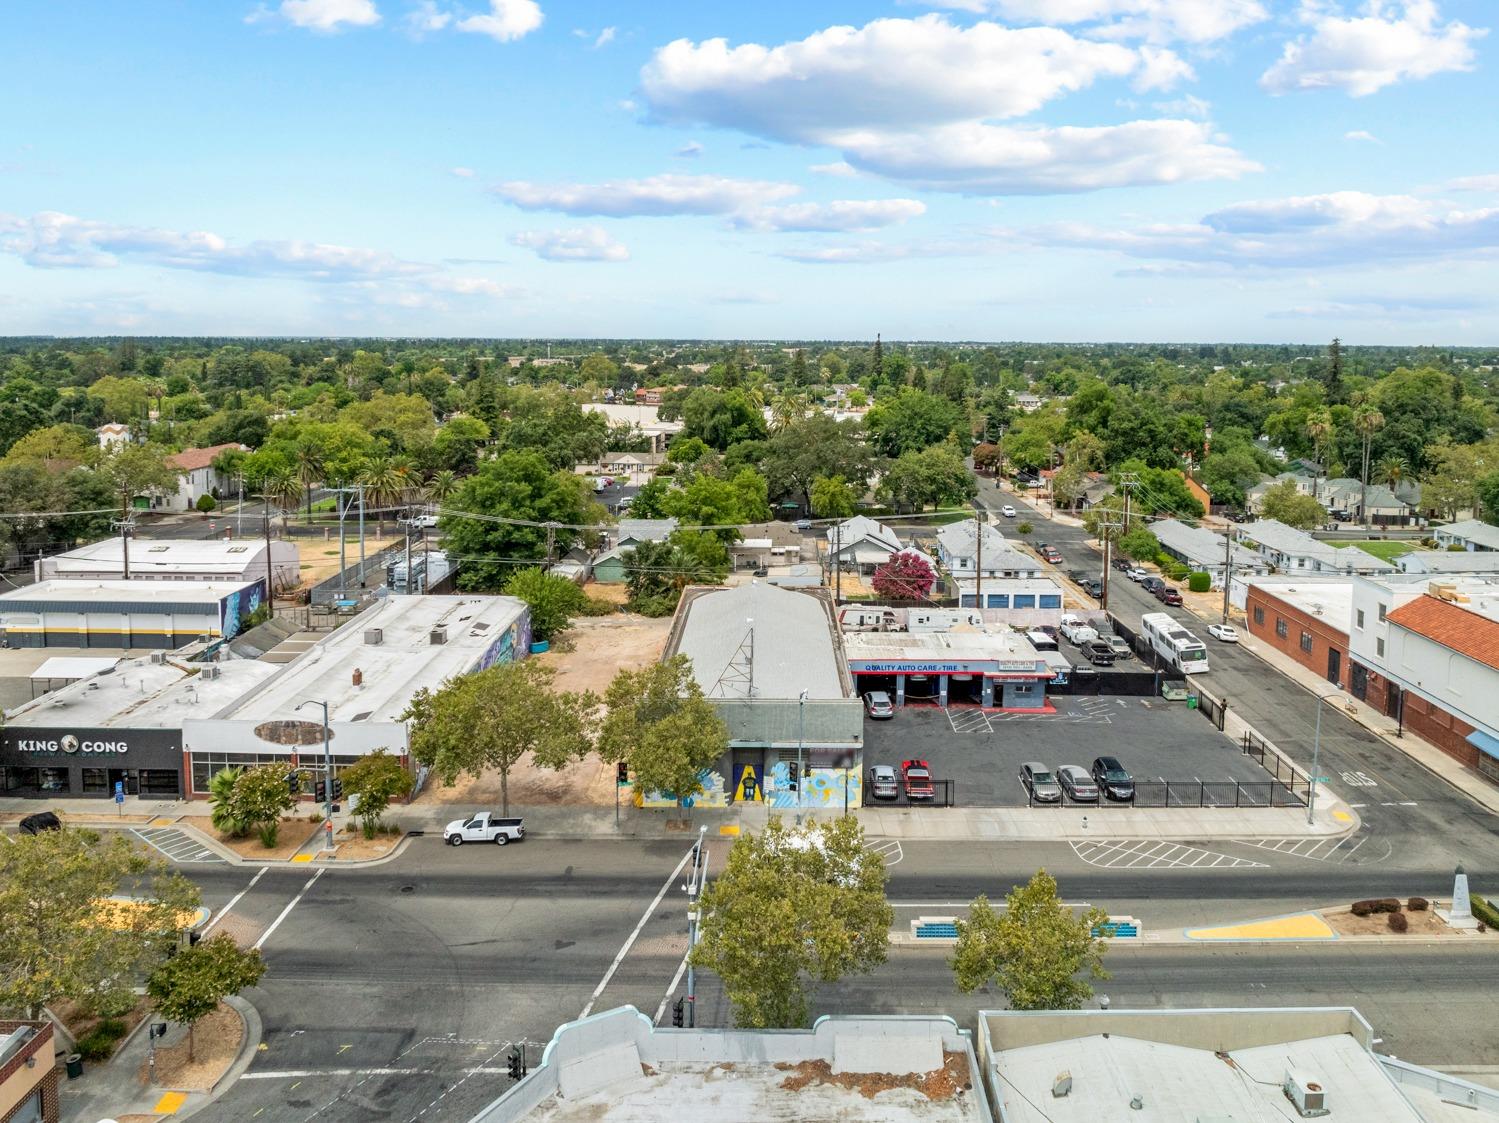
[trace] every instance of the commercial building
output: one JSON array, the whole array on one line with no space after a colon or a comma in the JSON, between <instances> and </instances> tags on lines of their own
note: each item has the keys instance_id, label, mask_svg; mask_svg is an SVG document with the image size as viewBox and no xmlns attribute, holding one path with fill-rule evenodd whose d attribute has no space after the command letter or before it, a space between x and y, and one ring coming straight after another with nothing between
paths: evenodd
<instances>
[{"instance_id":1,"label":"commercial building","mask_svg":"<svg viewBox=\"0 0 1499 1123\"><path fill-rule=\"evenodd\" d=\"M30 1021L0 1020L0 1119L7 1123L56 1123L60 1116L58 1089L60 1070L55 1058L54 1025L50 1020Z\"/></svg>"},{"instance_id":2,"label":"commercial building","mask_svg":"<svg viewBox=\"0 0 1499 1123\"><path fill-rule=\"evenodd\" d=\"M1393 571L1395 566L1356 547L1338 548L1303 531L1273 519L1259 519L1251 523L1238 526L1234 533L1238 542L1255 551L1277 571L1283 573L1338 574L1361 573L1373 574Z\"/></svg>"},{"instance_id":3,"label":"commercial building","mask_svg":"<svg viewBox=\"0 0 1499 1123\"><path fill-rule=\"evenodd\" d=\"M295 542L277 539L268 544L258 537L223 540L154 539L134 536L129 543L129 578L133 581L187 580L229 582L248 582L270 578L278 591L297 587L301 583L299 553ZM124 579L125 545L121 537L112 537L35 561L34 575L37 582L58 579L78 581ZM267 567L267 548L271 561Z\"/></svg>"},{"instance_id":4,"label":"commercial building","mask_svg":"<svg viewBox=\"0 0 1499 1123\"><path fill-rule=\"evenodd\" d=\"M795 1121L817 1123L863 1119L894 1123L993 1123L969 1033L947 1017L919 1015L824 1016L810 1029L745 1030L660 1028L632 1007L622 1007L561 1025L528 1074L473 1117L471 1123L630 1123L642 1120Z\"/></svg>"},{"instance_id":5,"label":"commercial building","mask_svg":"<svg viewBox=\"0 0 1499 1123\"><path fill-rule=\"evenodd\" d=\"M985 625L1030 629L1040 626L1059 626L1063 606L1063 590L1058 582L1048 577L1013 578L1009 577L985 577L982 583L983 606L978 606L979 582L971 577L951 582L957 592L959 606L965 608L981 608Z\"/></svg>"},{"instance_id":6,"label":"commercial building","mask_svg":"<svg viewBox=\"0 0 1499 1123\"><path fill-rule=\"evenodd\" d=\"M409 740L402 715L418 689L436 689L449 679L526 655L530 644L529 613L523 602L509 597L386 597L349 624L327 635L290 662L228 658L202 663L164 652L128 661L40 697L6 714L0 733L0 790L10 795L110 796L118 783L126 794L160 799L206 796L210 777L222 767L293 763L300 757L322 758L321 707L296 707L307 700L328 702L330 742L336 770L381 747L406 760Z\"/></svg>"},{"instance_id":7,"label":"commercial building","mask_svg":"<svg viewBox=\"0 0 1499 1123\"><path fill-rule=\"evenodd\" d=\"M1172 518L1151 523L1149 528L1155 535L1165 553L1197 571L1206 572L1210 575L1212 588L1221 589L1224 581L1226 561L1230 558L1225 548L1231 548L1231 563L1235 574L1243 576L1268 573L1270 564L1256 552L1238 544L1229 545L1224 536L1200 527L1190 527Z\"/></svg>"},{"instance_id":8,"label":"commercial building","mask_svg":"<svg viewBox=\"0 0 1499 1123\"><path fill-rule=\"evenodd\" d=\"M860 693L885 690L900 706L920 702L940 705L967 704L1022 710L1046 710L1046 685L1057 673L1023 635L1005 630L987 631L960 623L944 631L928 632L901 631L845 632L843 639L849 666Z\"/></svg>"},{"instance_id":9,"label":"commercial building","mask_svg":"<svg viewBox=\"0 0 1499 1123\"><path fill-rule=\"evenodd\" d=\"M672 438L685 427L682 421L662 421L659 416L658 404L643 404L600 402L596 403L586 403L581 407L584 411L603 414L610 428L632 432L646 439L652 453L664 453Z\"/></svg>"},{"instance_id":10,"label":"commercial building","mask_svg":"<svg viewBox=\"0 0 1499 1123\"><path fill-rule=\"evenodd\" d=\"M730 752L704 779L704 801L761 800L790 807L790 764L799 760L811 771L803 801L813 804L841 805L848 784L851 804L859 803L857 752L862 748L863 708L854 691L829 591L824 588L782 588L756 580L736 587L692 586L684 590L662 657L686 655L691 661L694 678L729 728Z\"/></svg>"},{"instance_id":11,"label":"commercial building","mask_svg":"<svg viewBox=\"0 0 1499 1123\"><path fill-rule=\"evenodd\" d=\"M247 618L260 607L266 596L265 578L225 581L168 579L145 582L118 580L75 580L54 578L0 594L0 624L11 647L87 647L172 649L199 639L228 639L238 634Z\"/></svg>"},{"instance_id":12,"label":"commercial building","mask_svg":"<svg viewBox=\"0 0 1499 1123\"><path fill-rule=\"evenodd\" d=\"M1499 527L1476 519L1468 519L1435 528L1432 533L1439 547L1446 549L1457 547L1465 551L1476 552L1490 552L1499 551Z\"/></svg>"},{"instance_id":13,"label":"commercial building","mask_svg":"<svg viewBox=\"0 0 1499 1123\"><path fill-rule=\"evenodd\" d=\"M1257 577L1248 579L1245 608L1248 632L1339 687L1346 686L1349 674L1349 631L1352 618L1352 585L1349 579L1305 577Z\"/></svg>"},{"instance_id":14,"label":"commercial building","mask_svg":"<svg viewBox=\"0 0 1499 1123\"><path fill-rule=\"evenodd\" d=\"M985 1082L999 1123L1199 1123L1322 1117L1385 1123L1446 1123L1457 1118L1482 1123L1499 1120L1499 1092L1373 1052L1377 1040L1369 1023L1352 1007L1304 1008L979 1012L978 1049Z\"/></svg>"}]
</instances>

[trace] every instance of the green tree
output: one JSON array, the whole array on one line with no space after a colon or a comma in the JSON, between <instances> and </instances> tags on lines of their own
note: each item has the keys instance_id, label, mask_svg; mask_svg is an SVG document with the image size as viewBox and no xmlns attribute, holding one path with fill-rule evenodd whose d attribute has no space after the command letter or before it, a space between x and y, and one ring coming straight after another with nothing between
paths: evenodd
<instances>
[{"instance_id":1,"label":"green tree","mask_svg":"<svg viewBox=\"0 0 1499 1123\"><path fill-rule=\"evenodd\" d=\"M532 658L498 665L450 681L436 691L420 690L402 717L412 723L412 755L450 786L461 773L479 778L488 768L497 771L501 779L502 813L508 816L508 778L511 768L528 752L536 764L556 770L584 757L592 746L591 735L598 698L590 693L556 692L551 688L556 672Z\"/></svg>"},{"instance_id":2,"label":"green tree","mask_svg":"<svg viewBox=\"0 0 1499 1123\"><path fill-rule=\"evenodd\" d=\"M676 517L683 527L719 527L715 532L727 543L740 537L735 527L743 524L767 520L770 516L766 480L752 469L744 468L727 480L701 473L695 475L685 486L667 492L661 502L661 508L666 515Z\"/></svg>"},{"instance_id":3,"label":"green tree","mask_svg":"<svg viewBox=\"0 0 1499 1123\"><path fill-rule=\"evenodd\" d=\"M183 913L198 906L198 889L165 863L148 857L119 834L101 842L93 833L67 829L10 837L0 849L0 1008L23 1011L27 1018L37 1018L43 1006L66 996L96 1013L116 1014L132 1006L136 979L166 958L177 939ZM115 924L101 922L100 901L124 896L140 903L118 911Z\"/></svg>"},{"instance_id":4,"label":"green tree","mask_svg":"<svg viewBox=\"0 0 1499 1123\"><path fill-rule=\"evenodd\" d=\"M32 430L11 444L5 458L6 463L38 462L44 465L70 466L92 462L98 452L97 442L89 430L70 424L60 424Z\"/></svg>"},{"instance_id":5,"label":"green tree","mask_svg":"<svg viewBox=\"0 0 1499 1123\"><path fill-rule=\"evenodd\" d=\"M916 510L929 506L955 506L971 500L977 493L977 484L955 445L948 443L903 454L889 466L879 485L879 494L898 508Z\"/></svg>"},{"instance_id":6,"label":"green tree","mask_svg":"<svg viewBox=\"0 0 1499 1123\"><path fill-rule=\"evenodd\" d=\"M228 837L243 837L251 828L236 817L232 794L234 786L243 771L241 767L225 767L212 775L209 785L210 819L213 828Z\"/></svg>"},{"instance_id":7,"label":"green tree","mask_svg":"<svg viewBox=\"0 0 1499 1123\"><path fill-rule=\"evenodd\" d=\"M530 609L532 634L536 640L549 640L567 627L572 617L580 613L587 607L588 597L576 583L565 577L545 571L539 567L530 567L518 571L505 583L504 592L525 602Z\"/></svg>"},{"instance_id":8,"label":"green tree","mask_svg":"<svg viewBox=\"0 0 1499 1123\"><path fill-rule=\"evenodd\" d=\"M773 815L762 833L743 836L732 846L724 872L702 893L700 936L691 958L696 966L715 971L735 1009L736 1024L745 1028L788 1028L806 1025L809 986L871 971L885 962L893 912L884 895L889 874L882 857L867 846L861 826L851 817L839 817L792 828Z\"/></svg>"},{"instance_id":9,"label":"green tree","mask_svg":"<svg viewBox=\"0 0 1499 1123\"><path fill-rule=\"evenodd\" d=\"M694 678L689 658L679 655L665 661L618 672L604 695L607 712L599 736L599 755L608 762L628 762L638 791L669 793L676 798L678 805L704 791L701 776L729 750L729 730Z\"/></svg>"},{"instance_id":10,"label":"green tree","mask_svg":"<svg viewBox=\"0 0 1499 1123\"><path fill-rule=\"evenodd\" d=\"M561 386L550 385L538 388L518 387L511 391L506 415L497 430L497 445L501 450L528 451L542 454L553 468L571 470L576 464L597 462L606 450L609 423L603 414L584 410Z\"/></svg>"},{"instance_id":11,"label":"green tree","mask_svg":"<svg viewBox=\"0 0 1499 1123\"><path fill-rule=\"evenodd\" d=\"M434 472L427 482L423 490L428 501L439 506L455 493L459 485L459 481L454 471L445 469Z\"/></svg>"},{"instance_id":12,"label":"green tree","mask_svg":"<svg viewBox=\"0 0 1499 1123\"><path fill-rule=\"evenodd\" d=\"M382 816L394 799L409 795L414 785L414 778L398 759L382 748L365 755L339 773L346 793L358 797L357 811L365 838L373 838Z\"/></svg>"},{"instance_id":13,"label":"green tree","mask_svg":"<svg viewBox=\"0 0 1499 1123\"><path fill-rule=\"evenodd\" d=\"M818 478L841 477L862 492L871 475L873 460L871 449L863 441L858 421L839 422L824 413L817 413L787 425L768 440L762 465L769 487L769 493L777 498L794 497L805 507L810 505L812 487Z\"/></svg>"},{"instance_id":14,"label":"green tree","mask_svg":"<svg viewBox=\"0 0 1499 1123\"><path fill-rule=\"evenodd\" d=\"M642 542L622 555L629 598L626 606L630 611L653 617L669 616L675 609L683 589L689 584L717 584L722 582L729 568L727 549L716 535L706 532L690 537L692 533L679 530L664 542ZM705 538L717 545L718 554L711 553Z\"/></svg>"},{"instance_id":15,"label":"green tree","mask_svg":"<svg viewBox=\"0 0 1499 1123\"><path fill-rule=\"evenodd\" d=\"M289 513L295 509L302 495L302 486L294 472L288 468L283 468L268 475L262 482L262 491L266 502L277 507L283 520L283 533L288 533Z\"/></svg>"},{"instance_id":16,"label":"green tree","mask_svg":"<svg viewBox=\"0 0 1499 1123\"><path fill-rule=\"evenodd\" d=\"M322 481L325 473L325 468L322 450L317 446L304 440L298 443L295 453L295 469L297 477L305 489L307 518L310 520L312 512L312 491L315 485Z\"/></svg>"},{"instance_id":17,"label":"green tree","mask_svg":"<svg viewBox=\"0 0 1499 1123\"><path fill-rule=\"evenodd\" d=\"M100 471L119 501L121 512L127 511L133 498L152 492L172 494L178 490L181 471L168 463L166 450L156 445L126 445L111 453L101 464Z\"/></svg>"},{"instance_id":18,"label":"green tree","mask_svg":"<svg viewBox=\"0 0 1499 1123\"><path fill-rule=\"evenodd\" d=\"M1370 465L1371 447L1374 436L1385 424L1385 417L1379 410L1365 403L1360 405L1355 411L1353 419L1354 428L1361 440L1362 448L1360 483L1360 518L1364 523L1368 523L1367 508L1367 489L1370 476Z\"/></svg>"},{"instance_id":19,"label":"green tree","mask_svg":"<svg viewBox=\"0 0 1499 1123\"><path fill-rule=\"evenodd\" d=\"M583 359L579 369L580 377L585 381L595 381L601 386L612 386L619 372L619 366L603 352L594 352Z\"/></svg>"},{"instance_id":20,"label":"green tree","mask_svg":"<svg viewBox=\"0 0 1499 1123\"><path fill-rule=\"evenodd\" d=\"M1138 525L1121 535L1118 541L1118 548L1126 557L1138 561L1152 561L1160 554L1160 543L1154 534L1143 525Z\"/></svg>"},{"instance_id":21,"label":"green tree","mask_svg":"<svg viewBox=\"0 0 1499 1123\"><path fill-rule=\"evenodd\" d=\"M710 455L713 450L703 441L695 436L673 442L665 456L668 463L689 465L697 463Z\"/></svg>"},{"instance_id":22,"label":"green tree","mask_svg":"<svg viewBox=\"0 0 1499 1123\"><path fill-rule=\"evenodd\" d=\"M1294 480L1286 479L1268 489L1261 496L1260 517L1277 520L1298 529L1309 530L1326 522L1326 509L1314 497L1299 493Z\"/></svg>"},{"instance_id":23,"label":"green tree","mask_svg":"<svg viewBox=\"0 0 1499 1123\"><path fill-rule=\"evenodd\" d=\"M198 498L195 505L196 509L200 512L206 514L212 511L219 505L211 494L205 493Z\"/></svg>"},{"instance_id":24,"label":"green tree","mask_svg":"<svg viewBox=\"0 0 1499 1123\"><path fill-rule=\"evenodd\" d=\"M723 390L711 387L701 387L691 392L682 404L683 436L699 438L720 452L741 441L764 439L767 434L767 427L762 413L742 388Z\"/></svg>"},{"instance_id":25,"label":"green tree","mask_svg":"<svg viewBox=\"0 0 1499 1123\"><path fill-rule=\"evenodd\" d=\"M856 489L841 476L814 478L810 490L810 512L820 518L845 519L854 515L858 496Z\"/></svg>"},{"instance_id":26,"label":"green tree","mask_svg":"<svg viewBox=\"0 0 1499 1123\"><path fill-rule=\"evenodd\" d=\"M110 375L98 379L89 386L88 395L101 401L103 415L109 420L115 422L133 422L142 420L146 415L150 402L150 394L146 383L138 378L123 378Z\"/></svg>"},{"instance_id":27,"label":"green tree","mask_svg":"<svg viewBox=\"0 0 1499 1123\"><path fill-rule=\"evenodd\" d=\"M245 770L236 778L230 793L228 817L257 832L261 845L270 850L277 845L281 817L295 807L295 800L289 789L287 780L288 768L281 764L269 764Z\"/></svg>"},{"instance_id":28,"label":"green tree","mask_svg":"<svg viewBox=\"0 0 1499 1123\"><path fill-rule=\"evenodd\" d=\"M195 1024L216 1009L223 1000L257 984L267 970L259 949L241 949L231 936L222 932L181 951L152 971L146 989L158 1012L167 1019L187 1025L189 1032L189 1061L194 1060Z\"/></svg>"},{"instance_id":29,"label":"green tree","mask_svg":"<svg viewBox=\"0 0 1499 1123\"><path fill-rule=\"evenodd\" d=\"M1056 881L1042 869L1024 886L1013 887L1007 895L1005 912L998 914L982 894L970 904L968 919L958 921L958 939L951 962L958 988L966 994L986 985L996 985L1006 997L1009 1008L1017 1010L1078 1009L1093 991L1083 976L1101 980L1109 977L1102 964L1106 941L1092 933L1109 921L1105 911L1093 906L1077 916L1058 896Z\"/></svg>"},{"instance_id":30,"label":"green tree","mask_svg":"<svg viewBox=\"0 0 1499 1123\"><path fill-rule=\"evenodd\" d=\"M1484 520L1492 524L1499 525L1499 470L1485 475L1477 481L1475 495Z\"/></svg>"},{"instance_id":31,"label":"green tree","mask_svg":"<svg viewBox=\"0 0 1499 1123\"><path fill-rule=\"evenodd\" d=\"M939 444L955 434L967 436L967 421L963 408L955 402L905 386L892 397L879 401L868 412L865 421L871 445L885 456L894 458Z\"/></svg>"}]
</instances>

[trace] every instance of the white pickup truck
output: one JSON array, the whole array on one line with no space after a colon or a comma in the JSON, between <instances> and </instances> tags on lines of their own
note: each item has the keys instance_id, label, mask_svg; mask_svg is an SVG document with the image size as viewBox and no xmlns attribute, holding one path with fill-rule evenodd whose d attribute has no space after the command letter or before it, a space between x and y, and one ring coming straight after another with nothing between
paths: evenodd
<instances>
[{"instance_id":1,"label":"white pickup truck","mask_svg":"<svg viewBox=\"0 0 1499 1123\"><path fill-rule=\"evenodd\" d=\"M1098 638L1098 632L1081 617L1074 614L1069 613L1062 615L1059 622L1062 635L1070 642L1079 646Z\"/></svg>"},{"instance_id":2,"label":"white pickup truck","mask_svg":"<svg viewBox=\"0 0 1499 1123\"><path fill-rule=\"evenodd\" d=\"M444 843L457 847L465 842L492 842L502 846L511 841L521 841L524 837L523 819L519 818L502 818L485 811L475 813L464 819L455 820L446 825L443 831Z\"/></svg>"}]
</instances>

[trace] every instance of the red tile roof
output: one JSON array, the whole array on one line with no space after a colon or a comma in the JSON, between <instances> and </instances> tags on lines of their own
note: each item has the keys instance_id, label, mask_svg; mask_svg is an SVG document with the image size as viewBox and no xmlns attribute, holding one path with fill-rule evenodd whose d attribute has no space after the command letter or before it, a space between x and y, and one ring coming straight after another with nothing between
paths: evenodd
<instances>
[{"instance_id":1,"label":"red tile roof","mask_svg":"<svg viewBox=\"0 0 1499 1123\"><path fill-rule=\"evenodd\" d=\"M1388 613L1387 620L1449 648L1457 653L1499 670L1499 623L1456 604L1425 594Z\"/></svg>"},{"instance_id":2,"label":"red tile roof","mask_svg":"<svg viewBox=\"0 0 1499 1123\"><path fill-rule=\"evenodd\" d=\"M204 448L190 448L169 457L167 463L184 471L191 471L207 467L224 451L234 449L248 451L247 447L239 443L231 442Z\"/></svg>"}]
</instances>

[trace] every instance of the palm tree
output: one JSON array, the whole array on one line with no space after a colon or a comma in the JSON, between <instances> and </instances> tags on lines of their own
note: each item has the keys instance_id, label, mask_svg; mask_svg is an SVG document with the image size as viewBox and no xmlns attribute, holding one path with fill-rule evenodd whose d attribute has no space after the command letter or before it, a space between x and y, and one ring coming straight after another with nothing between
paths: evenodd
<instances>
[{"instance_id":1,"label":"palm tree","mask_svg":"<svg viewBox=\"0 0 1499 1123\"><path fill-rule=\"evenodd\" d=\"M1404 456L1388 456L1380 461L1377 467L1377 478L1393 489L1409 472L1409 463Z\"/></svg>"},{"instance_id":2,"label":"palm tree","mask_svg":"<svg viewBox=\"0 0 1499 1123\"><path fill-rule=\"evenodd\" d=\"M302 484L292 469L281 469L270 474L264 481L264 499L278 507L283 521L283 535L289 535L288 520L289 511L296 509L303 492Z\"/></svg>"},{"instance_id":3,"label":"palm tree","mask_svg":"<svg viewBox=\"0 0 1499 1123\"><path fill-rule=\"evenodd\" d=\"M1359 406L1354 415L1354 427L1362 438L1362 465L1360 503L1360 521L1367 524L1366 505L1366 496L1369 477L1370 454L1372 435L1385 425L1385 418L1379 410L1371 405L1364 404Z\"/></svg>"},{"instance_id":4,"label":"palm tree","mask_svg":"<svg viewBox=\"0 0 1499 1123\"><path fill-rule=\"evenodd\" d=\"M295 454L296 473L305 490L306 496L306 511L309 522L311 517L311 494L314 484L322 481L325 473L325 463L321 450L309 444L302 443L297 446Z\"/></svg>"},{"instance_id":5,"label":"palm tree","mask_svg":"<svg viewBox=\"0 0 1499 1123\"><path fill-rule=\"evenodd\" d=\"M230 805L232 789L243 771L240 767L226 767L213 775L210 781L209 796L211 807L211 824L219 832L230 837L240 837L248 833L248 827L234 815Z\"/></svg>"},{"instance_id":6,"label":"palm tree","mask_svg":"<svg viewBox=\"0 0 1499 1123\"><path fill-rule=\"evenodd\" d=\"M441 470L434 473L428 481L424 489L426 497L430 503L440 506L457 490L459 483L456 473L450 470Z\"/></svg>"},{"instance_id":7,"label":"palm tree","mask_svg":"<svg viewBox=\"0 0 1499 1123\"><path fill-rule=\"evenodd\" d=\"M406 487L406 469L388 457L378 456L366 460L359 475L359 483L364 487L367 501L374 505L382 531L386 508L398 502Z\"/></svg>"},{"instance_id":8,"label":"palm tree","mask_svg":"<svg viewBox=\"0 0 1499 1123\"><path fill-rule=\"evenodd\" d=\"M1309 414L1304 430L1313 443L1314 452L1325 476L1326 468L1324 453L1325 447L1333 432L1333 422L1330 410L1324 407Z\"/></svg>"}]
</instances>

